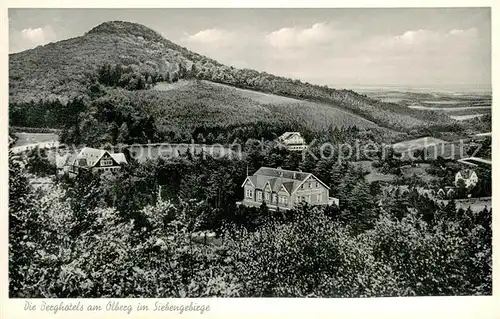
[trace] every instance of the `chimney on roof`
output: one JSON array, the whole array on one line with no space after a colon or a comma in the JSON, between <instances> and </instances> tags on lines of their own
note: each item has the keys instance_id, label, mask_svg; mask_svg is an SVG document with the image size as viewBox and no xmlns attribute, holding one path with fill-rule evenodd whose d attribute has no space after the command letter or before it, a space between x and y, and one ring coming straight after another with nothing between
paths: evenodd
<instances>
[{"instance_id":1,"label":"chimney on roof","mask_svg":"<svg viewBox=\"0 0 500 319\"><path fill-rule=\"evenodd\" d=\"M283 175L282 169L283 168L279 167L277 169L280 177L284 176Z\"/></svg>"},{"instance_id":2,"label":"chimney on roof","mask_svg":"<svg viewBox=\"0 0 500 319\"><path fill-rule=\"evenodd\" d=\"M293 175L293 179L296 179L296 172L294 172Z\"/></svg>"}]
</instances>

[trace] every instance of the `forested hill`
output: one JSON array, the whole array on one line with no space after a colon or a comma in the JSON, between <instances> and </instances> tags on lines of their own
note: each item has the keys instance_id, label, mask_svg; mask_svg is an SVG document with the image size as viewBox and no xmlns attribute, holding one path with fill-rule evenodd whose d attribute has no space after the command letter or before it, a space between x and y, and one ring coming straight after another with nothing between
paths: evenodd
<instances>
[{"instance_id":1,"label":"forested hill","mask_svg":"<svg viewBox=\"0 0 500 319\"><path fill-rule=\"evenodd\" d=\"M338 90L273 75L248 69L239 69L223 65L212 59L190 51L164 38L158 33L142 25L126 22L114 21L104 23L94 28L82 36L50 44L10 55L9 64L9 96L11 105L34 101L57 99L64 103L76 97L89 97L89 87L98 82L102 85L125 88L130 91L149 89L157 82L175 82L180 79L198 79L225 84L236 87L324 103L349 111L386 128L402 131L431 126L452 127L457 123L445 115L430 111L411 109L391 103L384 103L349 90Z\"/></svg>"}]
</instances>

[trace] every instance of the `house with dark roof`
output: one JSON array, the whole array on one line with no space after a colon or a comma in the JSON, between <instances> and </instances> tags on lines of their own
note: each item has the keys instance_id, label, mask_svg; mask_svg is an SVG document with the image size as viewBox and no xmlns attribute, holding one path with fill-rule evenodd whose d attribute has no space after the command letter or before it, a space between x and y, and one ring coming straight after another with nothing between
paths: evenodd
<instances>
[{"instance_id":1,"label":"house with dark roof","mask_svg":"<svg viewBox=\"0 0 500 319\"><path fill-rule=\"evenodd\" d=\"M455 178L455 186L458 186L458 182L462 179L465 183L466 188L474 187L477 183L478 181L478 177L475 171L471 169L464 169L456 173Z\"/></svg>"},{"instance_id":2,"label":"house with dark roof","mask_svg":"<svg viewBox=\"0 0 500 319\"><path fill-rule=\"evenodd\" d=\"M306 202L312 205L330 205L334 204L338 205L338 200L334 198L329 197L329 187L311 173L296 171L285 170L280 168L274 168L262 167L251 176L247 176L242 185L244 192L244 200L239 203L248 206L260 206L264 201L270 209L281 209L286 210L301 202Z\"/></svg>"},{"instance_id":3,"label":"house with dark roof","mask_svg":"<svg viewBox=\"0 0 500 319\"><path fill-rule=\"evenodd\" d=\"M116 171L120 170L123 164L127 164L127 161L123 153L111 153L105 150L86 147L81 149L79 153L71 155L65 155L57 166L62 166L62 171L77 174L81 169L92 170L93 172Z\"/></svg>"},{"instance_id":4,"label":"house with dark roof","mask_svg":"<svg viewBox=\"0 0 500 319\"><path fill-rule=\"evenodd\" d=\"M307 148L307 146L304 139L299 132L286 132L279 137L278 138L278 142L279 142L283 145L289 150L294 151L301 151Z\"/></svg>"}]
</instances>

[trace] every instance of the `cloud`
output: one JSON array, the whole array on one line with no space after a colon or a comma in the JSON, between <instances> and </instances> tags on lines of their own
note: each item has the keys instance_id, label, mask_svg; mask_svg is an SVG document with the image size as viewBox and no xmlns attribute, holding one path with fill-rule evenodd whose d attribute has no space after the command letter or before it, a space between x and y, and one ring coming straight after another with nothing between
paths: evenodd
<instances>
[{"instance_id":1,"label":"cloud","mask_svg":"<svg viewBox=\"0 0 500 319\"><path fill-rule=\"evenodd\" d=\"M272 32L266 35L266 40L268 44L275 48L281 49L296 48L329 44L334 39L340 35L339 31L337 30L330 24L322 22L323 23L316 23L308 28L286 27Z\"/></svg>"},{"instance_id":2,"label":"cloud","mask_svg":"<svg viewBox=\"0 0 500 319\"><path fill-rule=\"evenodd\" d=\"M375 37L367 46L376 51L383 51L387 53L410 52L438 52L447 54L467 51L474 48L478 43L477 31L474 27L466 30L454 29L449 31L419 30L410 30L398 35L390 37Z\"/></svg>"},{"instance_id":3,"label":"cloud","mask_svg":"<svg viewBox=\"0 0 500 319\"><path fill-rule=\"evenodd\" d=\"M45 44L49 42L54 41L56 38L55 34L51 26L43 26L45 27L33 28L27 28L20 31L21 37L24 40L36 45Z\"/></svg>"},{"instance_id":4,"label":"cloud","mask_svg":"<svg viewBox=\"0 0 500 319\"><path fill-rule=\"evenodd\" d=\"M9 33L9 52L13 53L22 51L33 48L39 45L44 45L50 42L53 42L57 40L57 36L53 29L51 25L46 25L42 27L20 29L12 28Z\"/></svg>"},{"instance_id":5,"label":"cloud","mask_svg":"<svg viewBox=\"0 0 500 319\"><path fill-rule=\"evenodd\" d=\"M357 59L357 64L360 68L360 76L364 70L366 74L376 74L381 82L408 83L438 83L475 81L481 82L484 75L481 74L484 62L481 53L484 49L478 36L478 31L474 28L469 29L435 30L428 30L422 29L405 31L395 35L374 36L358 43L351 50L353 58Z\"/></svg>"},{"instance_id":6,"label":"cloud","mask_svg":"<svg viewBox=\"0 0 500 319\"><path fill-rule=\"evenodd\" d=\"M190 35L188 34L184 41L185 42L197 45L227 45L231 43L235 38L235 33L224 29L215 28L208 29L202 30L194 34Z\"/></svg>"},{"instance_id":7,"label":"cloud","mask_svg":"<svg viewBox=\"0 0 500 319\"><path fill-rule=\"evenodd\" d=\"M481 52L481 43L478 30L474 28L467 29L431 30L421 29L407 30L394 34L365 34L354 29L340 28L337 24L330 22L321 22L302 27L283 27L268 31L261 30L257 28L237 29L209 28L185 35L181 41L190 49L213 58L222 63L241 68L254 68L274 74L300 79L320 84L345 83L362 83L376 85L383 83L402 84L437 83L473 81L482 81L483 59L476 52Z\"/></svg>"},{"instance_id":8,"label":"cloud","mask_svg":"<svg viewBox=\"0 0 500 319\"><path fill-rule=\"evenodd\" d=\"M189 49L215 59L222 63L241 68L249 67L255 59L259 59L259 54L262 50L262 38L252 30L229 30L221 28L204 29L192 34L187 34L179 40Z\"/></svg>"}]
</instances>

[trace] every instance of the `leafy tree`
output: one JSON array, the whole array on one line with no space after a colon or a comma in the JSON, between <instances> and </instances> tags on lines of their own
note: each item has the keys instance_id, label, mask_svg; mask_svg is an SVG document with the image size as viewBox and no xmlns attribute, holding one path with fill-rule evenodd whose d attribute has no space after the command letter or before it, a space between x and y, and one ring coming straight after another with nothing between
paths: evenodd
<instances>
[{"instance_id":1,"label":"leafy tree","mask_svg":"<svg viewBox=\"0 0 500 319\"><path fill-rule=\"evenodd\" d=\"M129 140L129 130L126 122L125 122L120 126L117 137L117 142L119 143L128 144Z\"/></svg>"},{"instance_id":2,"label":"leafy tree","mask_svg":"<svg viewBox=\"0 0 500 319\"><path fill-rule=\"evenodd\" d=\"M53 175L56 173L56 169L55 165L48 160L48 156L46 150L42 148L36 147L28 153L27 158L27 162L26 166L28 171L33 174L41 176Z\"/></svg>"},{"instance_id":3,"label":"leafy tree","mask_svg":"<svg viewBox=\"0 0 500 319\"><path fill-rule=\"evenodd\" d=\"M463 198L467 197L468 191L464 180L463 179L459 179L456 184L456 198Z\"/></svg>"}]
</instances>

